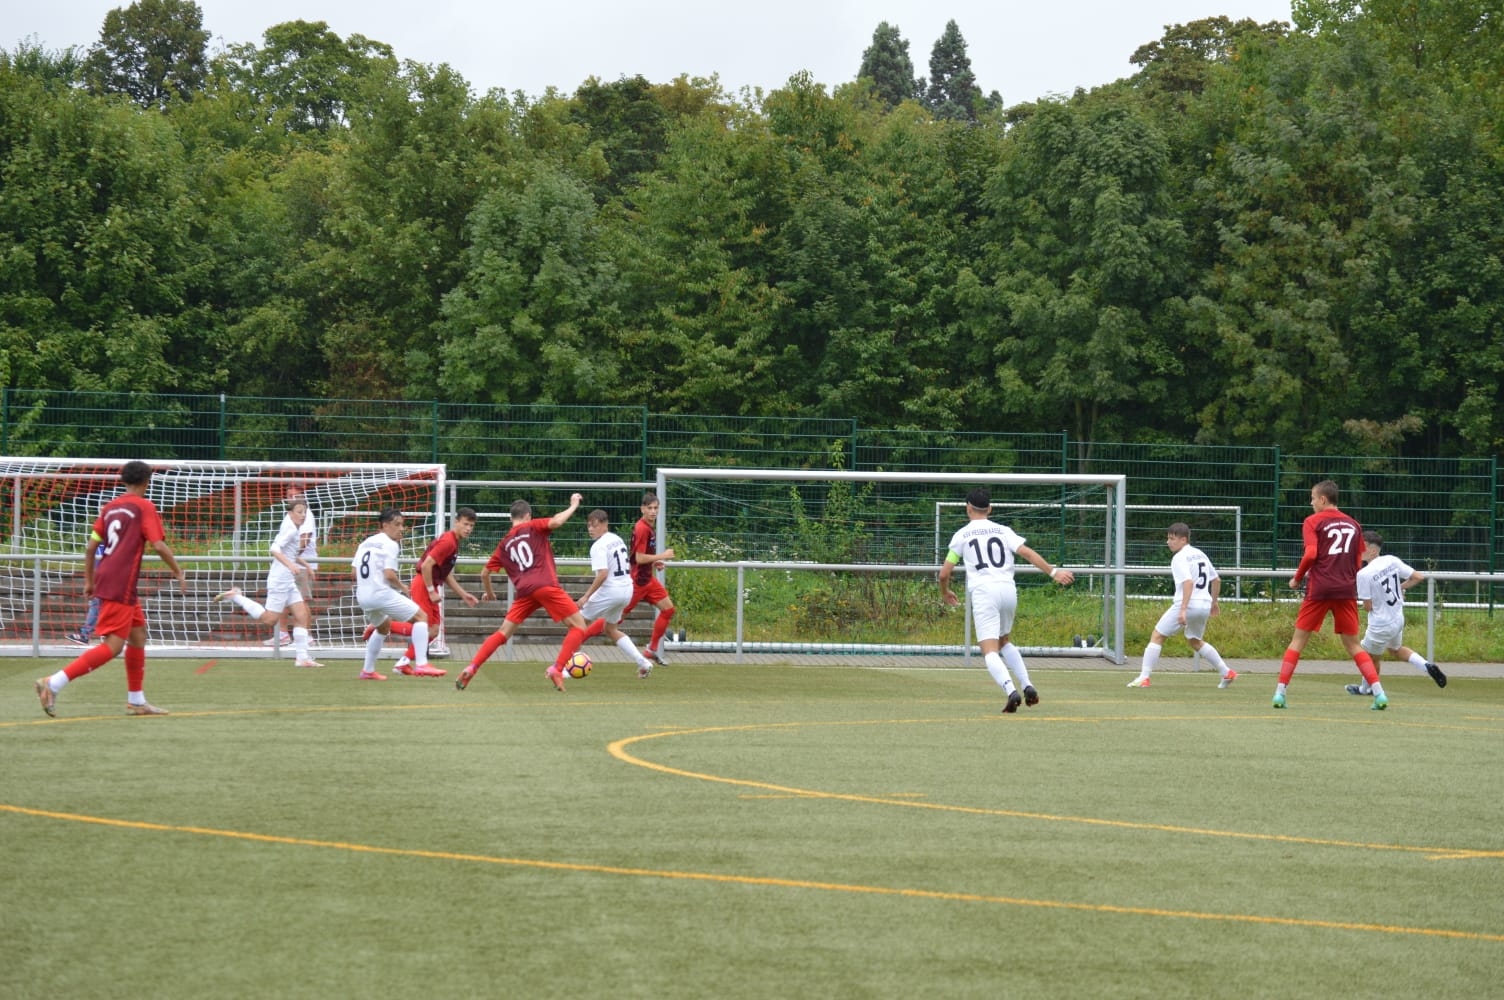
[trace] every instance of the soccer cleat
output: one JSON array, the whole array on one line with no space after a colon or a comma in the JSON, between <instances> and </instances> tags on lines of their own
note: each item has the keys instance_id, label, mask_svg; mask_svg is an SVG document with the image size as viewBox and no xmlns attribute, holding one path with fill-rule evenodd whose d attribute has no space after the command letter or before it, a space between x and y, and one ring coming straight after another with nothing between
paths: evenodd
<instances>
[{"instance_id":1,"label":"soccer cleat","mask_svg":"<svg viewBox=\"0 0 1504 1000\"><path fill-rule=\"evenodd\" d=\"M365 644L376 630L376 626L373 624L367 624L362 632L361 639L362 645Z\"/></svg>"},{"instance_id":2,"label":"soccer cleat","mask_svg":"<svg viewBox=\"0 0 1504 1000\"><path fill-rule=\"evenodd\" d=\"M321 668L325 664L308 657L302 657L295 660L295 666L302 668Z\"/></svg>"},{"instance_id":3,"label":"soccer cleat","mask_svg":"<svg viewBox=\"0 0 1504 1000\"><path fill-rule=\"evenodd\" d=\"M230 602L235 598L241 596L241 592L239 588L233 587L216 595L213 599L216 602Z\"/></svg>"},{"instance_id":4,"label":"soccer cleat","mask_svg":"<svg viewBox=\"0 0 1504 1000\"><path fill-rule=\"evenodd\" d=\"M127 703L126 708L126 714L136 716L152 716L165 715L169 714L167 710L155 706L149 703L137 704Z\"/></svg>"},{"instance_id":5,"label":"soccer cleat","mask_svg":"<svg viewBox=\"0 0 1504 1000\"><path fill-rule=\"evenodd\" d=\"M1447 677L1435 663L1427 662L1425 665L1425 669L1429 676L1434 680L1438 687L1445 688L1447 684Z\"/></svg>"},{"instance_id":6,"label":"soccer cleat","mask_svg":"<svg viewBox=\"0 0 1504 1000\"><path fill-rule=\"evenodd\" d=\"M638 667L637 675L639 679L647 679L650 675L654 666L651 662L647 662Z\"/></svg>"},{"instance_id":7,"label":"soccer cleat","mask_svg":"<svg viewBox=\"0 0 1504 1000\"><path fill-rule=\"evenodd\" d=\"M1229 668L1228 673L1221 680L1218 685L1218 689L1224 689L1230 686L1237 679L1238 675L1236 671Z\"/></svg>"},{"instance_id":8,"label":"soccer cleat","mask_svg":"<svg viewBox=\"0 0 1504 1000\"><path fill-rule=\"evenodd\" d=\"M1001 712L1007 714L1011 714L1017 711L1022 701L1022 696L1016 690L1008 694L1007 701Z\"/></svg>"},{"instance_id":9,"label":"soccer cleat","mask_svg":"<svg viewBox=\"0 0 1504 1000\"><path fill-rule=\"evenodd\" d=\"M1275 693L1272 700L1272 707L1275 709L1286 709L1286 696L1282 693Z\"/></svg>"},{"instance_id":10,"label":"soccer cleat","mask_svg":"<svg viewBox=\"0 0 1504 1000\"><path fill-rule=\"evenodd\" d=\"M416 676L415 668L410 664L404 664L399 661L392 669L392 675Z\"/></svg>"},{"instance_id":11,"label":"soccer cleat","mask_svg":"<svg viewBox=\"0 0 1504 1000\"><path fill-rule=\"evenodd\" d=\"M441 677L446 676L447 670L440 668L433 667L432 665L427 664L414 666L410 672L410 676L425 677Z\"/></svg>"},{"instance_id":12,"label":"soccer cleat","mask_svg":"<svg viewBox=\"0 0 1504 1000\"><path fill-rule=\"evenodd\" d=\"M413 662L411 660L405 653L399 657L394 666L399 669L407 667Z\"/></svg>"},{"instance_id":13,"label":"soccer cleat","mask_svg":"<svg viewBox=\"0 0 1504 1000\"><path fill-rule=\"evenodd\" d=\"M388 677L375 671L362 671L359 675L358 679L362 680L381 681L385 681Z\"/></svg>"},{"instance_id":14,"label":"soccer cleat","mask_svg":"<svg viewBox=\"0 0 1504 1000\"><path fill-rule=\"evenodd\" d=\"M1388 705L1388 700L1386 695L1381 693L1374 695L1374 699L1370 707L1371 710L1382 711L1386 709Z\"/></svg>"},{"instance_id":15,"label":"soccer cleat","mask_svg":"<svg viewBox=\"0 0 1504 1000\"><path fill-rule=\"evenodd\" d=\"M1035 688L1030 685L1023 688L1024 703L1026 707L1032 707L1039 703L1039 696Z\"/></svg>"},{"instance_id":16,"label":"soccer cleat","mask_svg":"<svg viewBox=\"0 0 1504 1000\"><path fill-rule=\"evenodd\" d=\"M43 711L48 717L55 717L55 694L51 689L47 677L35 681L34 687L37 694Z\"/></svg>"},{"instance_id":17,"label":"soccer cleat","mask_svg":"<svg viewBox=\"0 0 1504 1000\"><path fill-rule=\"evenodd\" d=\"M661 651L653 648L643 649L643 655L649 660L661 666L666 665L666 661Z\"/></svg>"},{"instance_id":18,"label":"soccer cleat","mask_svg":"<svg viewBox=\"0 0 1504 1000\"><path fill-rule=\"evenodd\" d=\"M1363 696L1369 693L1362 690L1362 686L1358 684L1347 684L1344 689L1348 694L1356 696Z\"/></svg>"},{"instance_id":19,"label":"soccer cleat","mask_svg":"<svg viewBox=\"0 0 1504 1000\"><path fill-rule=\"evenodd\" d=\"M551 681L557 690L561 692L565 691L564 677L562 669L556 665L552 665L545 670L546 677Z\"/></svg>"},{"instance_id":20,"label":"soccer cleat","mask_svg":"<svg viewBox=\"0 0 1504 1000\"><path fill-rule=\"evenodd\" d=\"M1151 677L1140 676L1127 683L1127 688L1146 688L1151 686Z\"/></svg>"},{"instance_id":21,"label":"soccer cleat","mask_svg":"<svg viewBox=\"0 0 1504 1000\"><path fill-rule=\"evenodd\" d=\"M292 639L291 635L286 631L280 630L272 636L262 641L262 645L267 646L279 646L291 644Z\"/></svg>"},{"instance_id":22,"label":"soccer cleat","mask_svg":"<svg viewBox=\"0 0 1504 1000\"><path fill-rule=\"evenodd\" d=\"M468 685L476 673L476 668L472 665L463 669L457 677L455 683L457 690L463 691L467 689Z\"/></svg>"},{"instance_id":23,"label":"soccer cleat","mask_svg":"<svg viewBox=\"0 0 1504 1000\"><path fill-rule=\"evenodd\" d=\"M70 642L74 644L86 647L90 645L90 639L81 632L74 632L66 635L65 638ZM1445 684L1444 677L1442 683Z\"/></svg>"}]
</instances>

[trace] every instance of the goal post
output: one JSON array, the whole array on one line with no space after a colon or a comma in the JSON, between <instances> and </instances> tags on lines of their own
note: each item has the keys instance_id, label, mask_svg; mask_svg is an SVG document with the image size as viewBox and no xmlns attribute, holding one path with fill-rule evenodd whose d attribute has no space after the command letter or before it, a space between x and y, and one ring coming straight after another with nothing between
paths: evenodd
<instances>
[{"instance_id":1,"label":"goal post","mask_svg":"<svg viewBox=\"0 0 1504 1000\"><path fill-rule=\"evenodd\" d=\"M736 634L684 643L686 649L907 655L916 653L974 655L968 605L962 629L940 617L933 578L939 567L934 538L935 504L964 496L969 487L989 485L995 498L1014 505L1003 518L1049 559L1102 582L1097 593L1074 587L1074 607L1060 606L1062 615L1076 615L1074 628L1044 631L1030 622L1040 617L1039 596L1022 595L1017 640L1024 651L1042 655L1097 656L1124 663L1126 477L1121 475L884 472L667 467L657 471L658 538L680 557L667 565L681 587L691 569L735 571ZM1021 590L1032 590L1043 578L1025 563L1019 577ZM1103 643L1087 650L1071 643L1074 634L1100 633ZM759 600L771 601L761 624L753 625ZM776 602L788 602L781 623ZM961 515L949 531L965 524Z\"/></svg>"},{"instance_id":2,"label":"goal post","mask_svg":"<svg viewBox=\"0 0 1504 1000\"><path fill-rule=\"evenodd\" d=\"M318 567L310 597L313 642L318 651L357 650L364 620L352 593L349 562L359 542L379 529L378 512L392 506L403 511L408 527L401 545L404 568L411 567L426 545L445 527L445 468L443 464L165 461L152 461L153 474L147 495L161 514L167 539L186 571L187 591L179 592L149 547L143 564L141 588L151 646L229 655L279 655L272 626L255 621L232 605L213 601L215 595L236 586L252 598L264 597L271 547L292 498L306 499L316 526ZM7 641L34 635L42 645L63 645L85 616L81 562L91 525L104 504L122 492L118 475L126 460L0 457L0 626Z\"/></svg>"}]
</instances>

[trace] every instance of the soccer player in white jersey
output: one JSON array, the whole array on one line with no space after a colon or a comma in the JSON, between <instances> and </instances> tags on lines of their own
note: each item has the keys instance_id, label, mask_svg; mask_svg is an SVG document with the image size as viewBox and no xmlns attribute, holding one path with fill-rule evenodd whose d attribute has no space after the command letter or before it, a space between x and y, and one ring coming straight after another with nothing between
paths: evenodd
<instances>
[{"instance_id":1,"label":"soccer player in white jersey","mask_svg":"<svg viewBox=\"0 0 1504 1000\"><path fill-rule=\"evenodd\" d=\"M365 653L360 680L386 680L386 676L376 671L376 662L393 620L413 623L411 641L414 652L413 663L418 667L427 667L428 624L426 615L405 592L397 567L400 555L399 543L405 531L404 515L396 508L384 508L379 517L380 530L359 544L351 563L355 581L357 602L366 616L368 624L363 634Z\"/></svg>"},{"instance_id":2,"label":"soccer player in white jersey","mask_svg":"<svg viewBox=\"0 0 1504 1000\"><path fill-rule=\"evenodd\" d=\"M311 579L312 566L304 556L310 549L313 532L313 518L304 499L292 501L270 548L272 561L266 581L267 600L264 606L247 597L236 587L215 596L216 600L234 604L251 617L263 623L278 626L285 609L291 617L294 625L292 635L296 666L314 668L323 666L309 655L311 613L305 592L299 584L300 578Z\"/></svg>"},{"instance_id":3,"label":"soccer player in white jersey","mask_svg":"<svg viewBox=\"0 0 1504 1000\"><path fill-rule=\"evenodd\" d=\"M593 541L590 551L591 568L595 572L592 582L580 601L580 610L587 622L600 622L607 637L637 664L639 678L646 679L654 666L639 650L631 638L617 626L633 595L632 560L627 546L619 536L609 530L609 515L604 509L595 509L587 517L587 530Z\"/></svg>"},{"instance_id":4,"label":"soccer player in white jersey","mask_svg":"<svg viewBox=\"0 0 1504 1000\"><path fill-rule=\"evenodd\" d=\"M990 495L986 488L976 488L967 493L968 524L954 533L939 575L939 586L943 601L953 606L960 601L951 589L951 577L956 564L963 564L966 571L966 590L972 611L974 628L987 669L1006 694L1005 714L1016 712L1021 702L1033 707L1040 700L1018 648L1010 641L1018 599L1013 572L1015 556L1026 560L1061 586L1073 584L1074 576L1068 569L1053 567L1009 527L990 521ZM1016 688L1009 671L1018 679Z\"/></svg>"},{"instance_id":5,"label":"soccer player in white jersey","mask_svg":"<svg viewBox=\"0 0 1504 1000\"><path fill-rule=\"evenodd\" d=\"M1219 688L1226 688L1238 677L1237 673L1226 665L1219 653L1203 636L1209 618L1219 612L1220 577L1210 559L1200 550L1190 544L1190 527L1182 521L1168 526L1166 543L1172 553L1171 570L1174 588L1174 601L1159 620L1142 657L1139 676L1126 685L1131 688L1150 687L1152 671L1160 656L1165 639L1183 631L1188 644L1218 669L1221 676Z\"/></svg>"},{"instance_id":6,"label":"soccer player in white jersey","mask_svg":"<svg viewBox=\"0 0 1504 1000\"><path fill-rule=\"evenodd\" d=\"M1363 535L1365 567L1357 573L1358 598L1368 615L1366 631L1359 643L1377 663L1386 652L1407 661L1419 671L1429 675L1439 687L1445 687L1448 679L1438 666L1403 644L1404 620L1404 592L1424 580L1425 576L1396 557L1382 552L1384 539L1378 531L1365 531ZM1348 684L1345 689L1352 694L1365 696L1372 693L1368 683Z\"/></svg>"}]
</instances>

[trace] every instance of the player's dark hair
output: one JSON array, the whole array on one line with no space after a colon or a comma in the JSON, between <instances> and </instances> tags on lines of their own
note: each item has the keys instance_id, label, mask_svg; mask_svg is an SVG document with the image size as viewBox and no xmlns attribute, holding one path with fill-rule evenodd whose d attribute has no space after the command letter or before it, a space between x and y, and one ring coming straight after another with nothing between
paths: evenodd
<instances>
[{"instance_id":1,"label":"player's dark hair","mask_svg":"<svg viewBox=\"0 0 1504 1000\"><path fill-rule=\"evenodd\" d=\"M641 505L646 505L650 503L659 503L659 496L654 492L649 491L644 493L641 500Z\"/></svg>"},{"instance_id":2,"label":"player's dark hair","mask_svg":"<svg viewBox=\"0 0 1504 1000\"><path fill-rule=\"evenodd\" d=\"M1319 482L1312 487L1313 492L1323 497L1329 502L1334 504L1338 502L1339 492L1338 484L1331 480L1324 480Z\"/></svg>"},{"instance_id":3,"label":"player's dark hair","mask_svg":"<svg viewBox=\"0 0 1504 1000\"><path fill-rule=\"evenodd\" d=\"M1365 545L1373 545L1379 547L1382 552L1384 543L1384 539L1381 533L1375 530L1365 530L1362 537Z\"/></svg>"},{"instance_id":4,"label":"player's dark hair","mask_svg":"<svg viewBox=\"0 0 1504 1000\"><path fill-rule=\"evenodd\" d=\"M386 507L381 510L379 517L379 524L385 525L403 517L402 511L396 507Z\"/></svg>"},{"instance_id":5,"label":"player's dark hair","mask_svg":"<svg viewBox=\"0 0 1504 1000\"><path fill-rule=\"evenodd\" d=\"M984 511L990 508L991 504L989 491L984 487L978 487L971 490L967 495L967 502L969 506L975 509Z\"/></svg>"},{"instance_id":6,"label":"player's dark hair","mask_svg":"<svg viewBox=\"0 0 1504 1000\"><path fill-rule=\"evenodd\" d=\"M148 482L153 474L153 469L148 463L138 460L132 460L125 463L122 467L119 474L120 482L125 485L130 486Z\"/></svg>"},{"instance_id":7,"label":"player's dark hair","mask_svg":"<svg viewBox=\"0 0 1504 1000\"><path fill-rule=\"evenodd\" d=\"M298 497L289 499L286 504L286 510L289 514L295 509L300 506L308 508L309 504L305 497Z\"/></svg>"},{"instance_id":8,"label":"player's dark hair","mask_svg":"<svg viewBox=\"0 0 1504 1000\"><path fill-rule=\"evenodd\" d=\"M590 512L587 516L587 521L609 524L609 516L606 510L598 508Z\"/></svg>"},{"instance_id":9,"label":"player's dark hair","mask_svg":"<svg viewBox=\"0 0 1504 1000\"><path fill-rule=\"evenodd\" d=\"M518 499L512 504L510 510L511 519L515 522L529 519L532 515L532 509L529 501Z\"/></svg>"},{"instance_id":10,"label":"player's dark hair","mask_svg":"<svg viewBox=\"0 0 1504 1000\"><path fill-rule=\"evenodd\" d=\"M477 513L474 508L467 506L462 506L455 511L455 520L463 520L477 521Z\"/></svg>"},{"instance_id":11,"label":"player's dark hair","mask_svg":"<svg viewBox=\"0 0 1504 1000\"><path fill-rule=\"evenodd\" d=\"M1172 536L1190 539L1190 527L1185 522L1175 522L1170 525L1167 530L1167 534Z\"/></svg>"}]
</instances>

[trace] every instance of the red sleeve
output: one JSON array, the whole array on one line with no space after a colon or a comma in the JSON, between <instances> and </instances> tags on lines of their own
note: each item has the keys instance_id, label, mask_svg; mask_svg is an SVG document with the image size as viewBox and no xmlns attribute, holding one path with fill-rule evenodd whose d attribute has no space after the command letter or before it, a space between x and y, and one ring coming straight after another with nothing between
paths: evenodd
<instances>
[{"instance_id":1,"label":"red sleeve","mask_svg":"<svg viewBox=\"0 0 1504 1000\"><path fill-rule=\"evenodd\" d=\"M633 557L633 564L636 565L636 556L647 551L652 529L640 518L634 525L628 553Z\"/></svg>"},{"instance_id":2,"label":"red sleeve","mask_svg":"<svg viewBox=\"0 0 1504 1000\"><path fill-rule=\"evenodd\" d=\"M502 569L502 564L501 559L505 537L497 546L493 553L488 559L485 568L488 572L494 573Z\"/></svg>"},{"instance_id":3,"label":"red sleeve","mask_svg":"<svg viewBox=\"0 0 1504 1000\"><path fill-rule=\"evenodd\" d=\"M446 531L436 540L429 552L427 558L432 560L436 564L442 564L457 554L458 549L457 540L453 533Z\"/></svg>"},{"instance_id":4,"label":"red sleeve","mask_svg":"<svg viewBox=\"0 0 1504 1000\"><path fill-rule=\"evenodd\" d=\"M1304 548L1302 558L1294 575L1294 580L1298 583L1304 578L1316 560L1318 551L1317 544L1316 522L1317 517L1313 515L1305 519L1302 531ZM1359 555L1361 560L1361 551Z\"/></svg>"}]
</instances>

